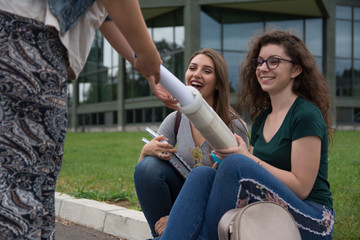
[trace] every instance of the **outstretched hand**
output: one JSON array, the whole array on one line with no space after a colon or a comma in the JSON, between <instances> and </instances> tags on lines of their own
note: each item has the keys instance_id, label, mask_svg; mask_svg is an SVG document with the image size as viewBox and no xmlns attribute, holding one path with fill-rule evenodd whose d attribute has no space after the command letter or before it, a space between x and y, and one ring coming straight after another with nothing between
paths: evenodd
<instances>
[{"instance_id":1,"label":"outstretched hand","mask_svg":"<svg viewBox=\"0 0 360 240\"><path fill-rule=\"evenodd\" d=\"M159 83L160 79L160 66L162 63L162 61L158 52L156 50L156 53L149 54L151 55L149 56L143 56L141 55L136 57L134 61L134 68L141 74L150 82Z\"/></svg>"},{"instance_id":2,"label":"outstretched hand","mask_svg":"<svg viewBox=\"0 0 360 240\"><path fill-rule=\"evenodd\" d=\"M173 99L172 95L161 85L159 84L160 83L156 84L153 78L147 78L148 82L153 93L156 97L160 100L169 108L174 110L178 110L178 105L177 107L178 100Z\"/></svg>"}]
</instances>

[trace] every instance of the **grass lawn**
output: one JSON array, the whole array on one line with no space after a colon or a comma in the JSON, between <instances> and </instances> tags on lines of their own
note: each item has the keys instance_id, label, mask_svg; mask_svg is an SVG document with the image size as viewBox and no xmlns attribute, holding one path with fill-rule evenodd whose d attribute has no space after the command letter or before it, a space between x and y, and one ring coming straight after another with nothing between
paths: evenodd
<instances>
[{"instance_id":1,"label":"grass lawn","mask_svg":"<svg viewBox=\"0 0 360 240\"><path fill-rule=\"evenodd\" d=\"M125 201L128 207L139 210L140 208L138 204L133 181L133 175L140 151L143 145L141 141L142 137L150 138L146 132L87 133L73 133L69 132L66 137L64 157L62 169L57 183L56 190L73 196L94 199L100 201L109 201L124 204ZM336 212L334 239L340 240L360 239L360 132L350 131L338 131L334 136L334 141L329 153L329 179L334 200L334 208Z\"/></svg>"}]
</instances>

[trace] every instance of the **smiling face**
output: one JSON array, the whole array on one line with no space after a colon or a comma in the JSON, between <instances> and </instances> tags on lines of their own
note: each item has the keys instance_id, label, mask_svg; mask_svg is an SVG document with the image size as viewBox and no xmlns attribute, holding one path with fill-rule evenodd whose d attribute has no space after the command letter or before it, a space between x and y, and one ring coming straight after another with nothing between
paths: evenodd
<instances>
[{"instance_id":1,"label":"smiling face","mask_svg":"<svg viewBox=\"0 0 360 240\"><path fill-rule=\"evenodd\" d=\"M211 106L213 106L215 92L217 88L216 85L217 83L214 64L212 60L209 56L203 54L199 54L194 57L191 61L186 72L185 77L186 81L186 85L192 86L198 90L202 95L202 96L207 102Z\"/></svg>"},{"instance_id":2,"label":"smiling face","mask_svg":"<svg viewBox=\"0 0 360 240\"><path fill-rule=\"evenodd\" d=\"M261 86L262 90L267 92L272 95L284 92L291 92L295 77L301 73L301 67L290 62L286 61L280 61L279 66L271 71L267 66L266 63L264 63L256 69L256 74L258 81ZM292 60L285 52L284 48L281 46L273 44L269 44L261 47L258 58L263 60L267 60L271 57L277 57L289 60Z\"/></svg>"}]
</instances>

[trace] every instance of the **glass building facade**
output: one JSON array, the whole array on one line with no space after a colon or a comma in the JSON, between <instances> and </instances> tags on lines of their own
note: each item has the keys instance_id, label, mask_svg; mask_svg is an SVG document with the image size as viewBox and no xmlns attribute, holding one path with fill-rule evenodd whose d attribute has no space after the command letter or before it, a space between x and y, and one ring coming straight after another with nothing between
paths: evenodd
<instances>
[{"instance_id":1,"label":"glass building facade","mask_svg":"<svg viewBox=\"0 0 360 240\"><path fill-rule=\"evenodd\" d=\"M333 97L334 115L337 125L351 126L360 125L360 1L343 0L331 1L320 0L252 1L231 1L197 0L187 1L183 0L159 1L139 1L151 36L161 55L166 67L183 82L188 60L193 52L205 47L216 49L224 55L229 67L229 78L231 89L231 98L233 104L238 87L240 67L247 50L247 45L252 36L271 28L291 30L303 40L315 58L318 66L323 72L330 84ZM94 40L91 52L84 69L77 80L69 84L69 95L70 115L69 128L78 131L91 129L128 131L142 129L146 126L159 124L171 110L167 108L153 96L145 78L138 74L130 64L118 55L98 31Z\"/></svg>"}]
</instances>

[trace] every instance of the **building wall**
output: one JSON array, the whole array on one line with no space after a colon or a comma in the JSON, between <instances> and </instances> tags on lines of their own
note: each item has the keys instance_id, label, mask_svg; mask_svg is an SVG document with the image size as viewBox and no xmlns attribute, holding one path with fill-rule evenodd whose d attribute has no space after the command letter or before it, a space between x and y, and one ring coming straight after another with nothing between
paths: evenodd
<instances>
[{"instance_id":1,"label":"building wall","mask_svg":"<svg viewBox=\"0 0 360 240\"><path fill-rule=\"evenodd\" d=\"M291 28L304 40L330 84L334 108L334 118L337 125L355 125L360 123L360 0L315 0L253 1L235 0L231 1L219 0L139 0L140 4L151 35L161 54L166 67L183 81L188 59L194 51L204 47L214 48L223 54L229 65L229 78L232 89L231 100L235 103L239 66L246 53L246 44L249 38L264 28L266 29L274 25L278 28L286 29ZM171 110L166 107L152 95L145 79L141 76L126 62L114 52L98 32L86 66L78 79L69 87L70 120L69 129L79 131L84 131L92 129L113 131L142 130L145 126L158 125Z\"/></svg>"}]
</instances>

